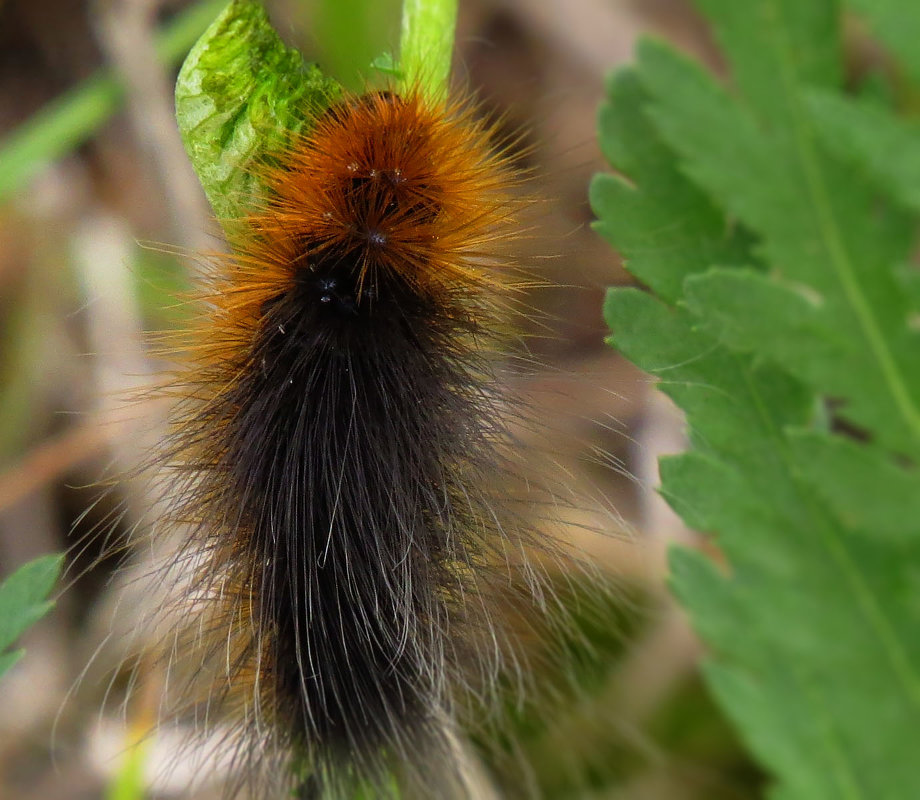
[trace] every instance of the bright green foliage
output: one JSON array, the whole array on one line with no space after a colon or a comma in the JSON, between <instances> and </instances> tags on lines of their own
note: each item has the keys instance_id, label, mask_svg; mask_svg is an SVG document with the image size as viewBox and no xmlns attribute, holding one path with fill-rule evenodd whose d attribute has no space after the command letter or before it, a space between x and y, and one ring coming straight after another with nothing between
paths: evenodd
<instances>
[{"instance_id":1,"label":"bright green foliage","mask_svg":"<svg viewBox=\"0 0 920 800\"><path fill-rule=\"evenodd\" d=\"M63 560L61 555L48 555L36 559L24 565L0 583L0 677L23 656L24 650L7 651L22 633L51 609L53 602L46 599L58 578Z\"/></svg>"},{"instance_id":2,"label":"bright green foliage","mask_svg":"<svg viewBox=\"0 0 920 800\"><path fill-rule=\"evenodd\" d=\"M905 124L841 99L840 9L830 0L699 0L731 67L732 90L662 44L644 43L636 68L613 77L600 119L601 144L612 165L625 177L597 176L590 192L600 231L626 258L629 267L657 296L634 289L611 290L604 309L617 348L661 381L660 385L687 413L691 450L662 462L663 494L691 526L714 534L727 562L722 567L694 551L674 552L671 584L712 653L705 669L710 688L762 764L774 774L776 798L912 798L920 791L920 761L915 757L920 720L920 444L920 290L910 256L916 243L917 209L888 142L906 132ZM838 135L848 114L859 118L844 137Z\"/></svg>"},{"instance_id":3,"label":"bright green foliage","mask_svg":"<svg viewBox=\"0 0 920 800\"><path fill-rule=\"evenodd\" d=\"M261 194L254 166L268 154L277 153L310 124L316 114L334 102L342 93L338 84L323 75L315 65L305 63L298 52L286 46L273 29L259 0L232 0L191 50L180 72L176 88L177 118L187 152L217 216L224 220L235 217Z\"/></svg>"}]
</instances>

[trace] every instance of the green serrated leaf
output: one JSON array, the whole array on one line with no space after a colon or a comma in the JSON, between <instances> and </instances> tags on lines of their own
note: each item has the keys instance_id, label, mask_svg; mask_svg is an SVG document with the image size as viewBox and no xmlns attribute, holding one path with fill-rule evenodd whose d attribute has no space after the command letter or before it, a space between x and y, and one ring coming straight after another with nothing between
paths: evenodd
<instances>
[{"instance_id":1,"label":"green serrated leaf","mask_svg":"<svg viewBox=\"0 0 920 800\"><path fill-rule=\"evenodd\" d=\"M797 431L790 433L790 442L802 475L831 507L848 528L909 543L920 538L920 476L915 469L908 469L898 465L877 448L870 444L814 432Z\"/></svg>"},{"instance_id":2,"label":"green serrated leaf","mask_svg":"<svg viewBox=\"0 0 920 800\"><path fill-rule=\"evenodd\" d=\"M732 82L739 90L738 100L763 119L769 120L777 136L795 138L794 126L799 113L794 95L789 90L793 84L834 87L840 85L843 72L840 43L841 19L837 0L753 0L741 4L733 0L696 0L696 4L709 20L721 48L731 65Z\"/></svg>"},{"instance_id":3,"label":"green serrated leaf","mask_svg":"<svg viewBox=\"0 0 920 800\"><path fill-rule=\"evenodd\" d=\"M284 44L273 29L261 3L256 0L232 0L191 50L180 72L176 88L177 117L185 146L217 217L225 221L236 217L263 193L253 168L260 159L283 150L294 137L308 128L315 116L342 96L340 85L323 75L315 65L306 64L298 52Z\"/></svg>"},{"instance_id":4,"label":"green serrated leaf","mask_svg":"<svg viewBox=\"0 0 920 800\"><path fill-rule=\"evenodd\" d=\"M871 101L861 101L824 91L810 91L804 97L813 124L823 143L843 160L850 163L879 183L882 188L915 212L920 212L920 125L895 118L890 112Z\"/></svg>"},{"instance_id":5,"label":"green serrated leaf","mask_svg":"<svg viewBox=\"0 0 920 800\"><path fill-rule=\"evenodd\" d=\"M662 458L660 464L662 487L661 493L672 507L690 527L698 531L715 533L724 529L731 520L739 518L752 518L761 512L761 504L750 500L745 477L729 467L724 461L699 451L690 451L679 455ZM709 487L708 493L700 493L695 487L701 484Z\"/></svg>"},{"instance_id":6,"label":"green serrated leaf","mask_svg":"<svg viewBox=\"0 0 920 800\"><path fill-rule=\"evenodd\" d=\"M26 629L48 612L53 605L47 598L59 576L64 556L56 555L47 555L25 564L0 583L0 676L22 656L22 651L4 653Z\"/></svg>"},{"instance_id":7,"label":"green serrated leaf","mask_svg":"<svg viewBox=\"0 0 920 800\"><path fill-rule=\"evenodd\" d=\"M920 543L914 542L910 553L847 529L796 477L795 454L783 432L810 419L810 397L782 374L729 351L696 329L691 315L666 308L647 295L633 290L615 290L608 295L607 319L615 322L614 342L635 362L662 378L662 387L686 411L697 456L663 462L663 494L705 530L715 530L729 565L724 573L698 556L673 555L684 566L671 577L676 594L692 613L694 624L728 669L750 675L760 690L756 704L738 705L735 694L726 708L760 758L782 778L790 798L909 796L891 792L890 770L896 769L900 780L920 781L920 770L903 741L865 742L864 726L910 731L920 715L920 647L910 633L920 622L920 609L909 602Z\"/></svg>"},{"instance_id":8,"label":"green serrated leaf","mask_svg":"<svg viewBox=\"0 0 920 800\"><path fill-rule=\"evenodd\" d=\"M851 156L826 145L807 98L840 85L838 8L832 2L702 0L730 62L735 94L662 44L643 43L636 75L643 92L619 93L614 124L601 122L602 149L625 175L624 185L595 204L600 227L622 251L635 245L619 219L647 232L646 253L666 252L686 241L686 232L667 224L666 206L649 206L646 197L667 197L668 175L680 175L722 221L739 220L758 238L754 256L720 260L709 253L718 225L693 221L705 247L693 251L697 264L665 266L650 284L666 302L634 289L610 291L604 308L615 346L653 376L686 414L692 452L662 461L662 493L687 522L714 535L725 564L680 549L671 554L671 585L712 654L704 669L709 686L751 750L777 779L772 798L913 798L920 783L920 767L913 753L920 717L920 545L915 408L920 370L916 338L916 270L909 261L917 220L879 194L892 186L855 175ZM835 417L863 423L865 442L829 434L821 407L832 399ZM643 166L648 141L665 163ZM643 251L626 260L642 267Z\"/></svg>"},{"instance_id":9,"label":"green serrated leaf","mask_svg":"<svg viewBox=\"0 0 920 800\"><path fill-rule=\"evenodd\" d=\"M920 375L914 370L916 341L908 334L909 309L893 273L912 251L914 225L908 217L890 204L880 206L878 194L849 167L836 161L818 146L817 135L804 108L797 67L804 60L825 85L829 69L818 69L789 44L800 38L785 27L791 20L790 6L816 6L781 0L759 0L758 9L770 8L771 14L740 13L733 4L719 25L723 38L738 37L745 47L732 49L747 83L753 81L757 62L767 66L772 76L745 104L736 101L697 66L660 45L646 44L640 51L640 76L653 98L650 114L667 142L680 155L684 170L762 238L761 251L779 276L808 289L821 304L822 326L838 333L847 346L822 374L836 376L848 371L861 378L852 382L848 405L839 412L857 426L872 428L887 444L920 456ZM834 392L836 387L815 382L818 391ZM722 0L703 4L722 13Z\"/></svg>"},{"instance_id":10,"label":"green serrated leaf","mask_svg":"<svg viewBox=\"0 0 920 800\"><path fill-rule=\"evenodd\" d=\"M801 427L810 424L814 407L811 394L799 383L782 371L766 364L754 366L749 359L727 351L697 326L694 317L682 310L669 308L646 293L633 289L609 290L604 309L605 318L614 332L611 341L642 368L659 378L659 386L687 412L691 442L701 451L729 454L751 470L754 481L765 457L771 459L778 468L782 468L773 449L774 432L790 425ZM769 480L764 480L765 497L774 496ZM707 375L697 375L696 366L703 362ZM733 394L740 388L746 395L740 399Z\"/></svg>"},{"instance_id":11,"label":"green serrated leaf","mask_svg":"<svg viewBox=\"0 0 920 800\"><path fill-rule=\"evenodd\" d=\"M744 269L715 268L703 274L690 277L685 283L686 303L699 319L699 325L733 348L748 351L755 351L770 358L811 385L819 386L834 396L853 398L847 409L850 416L861 418L878 418L889 412L890 406L883 394L862 391L865 379L880 375L852 369L839 369L851 357L849 337L836 326L833 314L821 298L814 298L798 287L783 284L779 279ZM856 404L874 403L877 407L866 408Z\"/></svg>"},{"instance_id":12,"label":"green serrated leaf","mask_svg":"<svg viewBox=\"0 0 920 800\"><path fill-rule=\"evenodd\" d=\"M827 774L817 772L808 753L798 749L807 731L792 731L794 735L783 737L774 736L771 732L789 725L795 726L796 720L790 717L787 710L773 702L771 689L783 690L784 679L765 686L760 677L737 669L727 668L715 660L707 660L701 665L707 682L720 704L735 721L752 751L763 754L767 763L782 763L789 778L788 784L773 789L768 796L772 798L818 798L828 796L828 790L840 792L833 796L853 798L860 797L860 789L851 778L851 773L841 754L829 748L826 753L828 760L841 760L830 782ZM753 716L765 723L754 727L745 724L747 715ZM746 709L747 714L735 716L734 709ZM783 669L782 661L774 664L777 669ZM738 635L745 636L745 632L739 630Z\"/></svg>"},{"instance_id":13,"label":"green serrated leaf","mask_svg":"<svg viewBox=\"0 0 920 800\"><path fill-rule=\"evenodd\" d=\"M631 69L615 73L608 84L607 99L600 108L598 121L604 155L627 177L595 175L590 188L590 201L598 220L593 226L604 238L615 244L629 264L630 271L664 298L679 297L684 277L710 262L746 260L749 237L737 226L730 225L703 193L686 179L678 170L671 151L663 142L643 112L647 96ZM638 109L639 113L621 114L620 108Z\"/></svg>"}]
</instances>

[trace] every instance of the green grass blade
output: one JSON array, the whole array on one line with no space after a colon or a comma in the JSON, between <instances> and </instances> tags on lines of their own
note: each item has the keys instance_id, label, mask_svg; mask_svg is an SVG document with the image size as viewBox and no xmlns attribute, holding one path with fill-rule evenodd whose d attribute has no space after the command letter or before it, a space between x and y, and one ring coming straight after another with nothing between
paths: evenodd
<instances>
[{"instance_id":1,"label":"green grass blade","mask_svg":"<svg viewBox=\"0 0 920 800\"><path fill-rule=\"evenodd\" d=\"M831 92L817 90L806 93L805 102L810 118L824 145L844 161L851 164L915 213L920 213L920 126L916 122L896 118L873 102L860 101Z\"/></svg>"},{"instance_id":2,"label":"green grass blade","mask_svg":"<svg viewBox=\"0 0 920 800\"><path fill-rule=\"evenodd\" d=\"M64 155L92 136L95 131L117 111L123 100L123 91L117 76L110 69L104 69L83 83L59 97L0 142L0 202L4 201L26 185L29 180L47 164ZM164 63L173 64L180 60L211 21L225 0L208 0L192 7L175 18L157 37L157 51Z\"/></svg>"},{"instance_id":3,"label":"green grass blade","mask_svg":"<svg viewBox=\"0 0 920 800\"><path fill-rule=\"evenodd\" d=\"M0 676L22 656L22 651L3 652L14 643L19 636L53 607L53 602L47 598L58 578L63 562L63 555L48 555L36 559L22 566L0 583Z\"/></svg>"}]
</instances>

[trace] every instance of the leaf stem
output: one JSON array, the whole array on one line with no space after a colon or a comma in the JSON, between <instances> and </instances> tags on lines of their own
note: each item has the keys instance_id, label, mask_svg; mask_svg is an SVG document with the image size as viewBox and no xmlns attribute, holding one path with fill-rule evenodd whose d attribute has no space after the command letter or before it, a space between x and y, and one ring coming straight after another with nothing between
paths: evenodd
<instances>
[{"instance_id":1,"label":"leaf stem","mask_svg":"<svg viewBox=\"0 0 920 800\"><path fill-rule=\"evenodd\" d=\"M457 0L404 0L402 22L400 50L400 65L403 89L419 89L423 95L433 99L441 99L446 93L454 44L457 8Z\"/></svg>"}]
</instances>

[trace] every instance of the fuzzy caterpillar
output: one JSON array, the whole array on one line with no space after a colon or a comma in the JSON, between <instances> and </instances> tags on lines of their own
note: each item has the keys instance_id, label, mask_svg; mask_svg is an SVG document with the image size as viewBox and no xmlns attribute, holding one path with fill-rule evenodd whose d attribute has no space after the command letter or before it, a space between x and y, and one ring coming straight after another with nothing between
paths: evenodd
<instances>
[{"instance_id":1,"label":"fuzzy caterpillar","mask_svg":"<svg viewBox=\"0 0 920 800\"><path fill-rule=\"evenodd\" d=\"M511 160L492 146L492 133L466 100L436 101L412 91L374 93L340 100L316 118L311 128L260 169L266 195L252 212L230 227L231 255L215 262L201 295L206 311L172 346L189 354L170 391L180 398L171 435L159 457L169 474L167 527L188 532L173 569L187 574L194 601L178 608L188 620L169 645L169 652L194 655L178 716L242 725L240 758L304 797L349 797L366 785L383 797L394 780L401 790L432 797L464 793L455 747L453 687L489 688L512 634L498 626L494 607L508 591L508 562L524 563L528 535L502 494L513 446L506 428L508 399L498 390L494 353L505 334L514 291L522 285L504 252L517 231ZM536 589L536 570L524 568Z\"/></svg>"}]
</instances>

